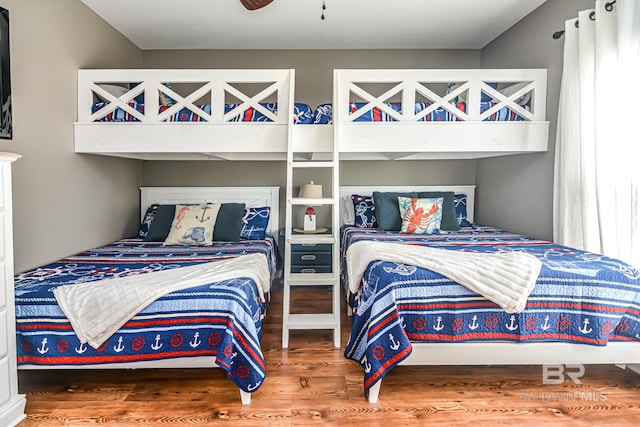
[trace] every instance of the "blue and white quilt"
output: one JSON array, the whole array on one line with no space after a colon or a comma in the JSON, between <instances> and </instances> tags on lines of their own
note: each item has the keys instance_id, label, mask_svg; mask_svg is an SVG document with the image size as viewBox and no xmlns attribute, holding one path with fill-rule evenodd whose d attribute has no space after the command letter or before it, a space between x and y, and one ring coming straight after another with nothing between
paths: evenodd
<instances>
[{"instance_id":1,"label":"blue and white quilt","mask_svg":"<svg viewBox=\"0 0 640 427\"><path fill-rule=\"evenodd\" d=\"M509 315L494 303L443 276L428 270L398 263L378 261L370 263L362 279L358 293L349 297L354 310L352 331L344 356L359 362L365 371L365 392L391 369L410 355L412 342L512 341L516 342L557 341L603 346L610 341L640 341L640 272L622 261L487 227L473 226L445 234L430 235L404 234L351 227L343 227L341 239L343 256L350 244L363 240L398 242L457 251L493 253L518 251L532 254L543 263L540 274L523 312Z\"/></svg>"},{"instance_id":2,"label":"blue and white quilt","mask_svg":"<svg viewBox=\"0 0 640 427\"><path fill-rule=\"evenodd\" d=\"M193 356L215 356L217 364L227 372L228 378L244 391L251 392L257 390L264 381L266 374L261 348L262 324L269 300L262 300L254 280L242 277L194 287L166 295L153 302L129 321L97 349L80 343L70 323L58 305L52 291L59 286L141 274L236 257L243 254L262 253L268 257L272 278L275 272L276 254L274 239L269 235L266 240L246 240L238 242L217 242L211 246L163 246L162 242L144 242L139 239L126 239L72 256L39 268L16 275L15 288L17 335L17 360L19 365L62 366L89 365L157 360Z\"/></svg>"}]
</instances>

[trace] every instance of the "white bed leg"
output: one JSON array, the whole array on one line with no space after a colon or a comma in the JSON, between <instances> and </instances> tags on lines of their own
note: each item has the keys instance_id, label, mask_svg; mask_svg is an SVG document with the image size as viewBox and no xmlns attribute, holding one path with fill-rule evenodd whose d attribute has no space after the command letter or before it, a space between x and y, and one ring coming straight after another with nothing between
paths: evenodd
<instances>
[{"instance_id":1,"label":"white bed leg","mask_svg":"<svg viewBox=\"0 0 640 427\"><path fill-rule=\"evenodd\" d=\"M246 392L242 390L240 390L240 394L241 400L243 405L247 405L251 403L251 393Z\"/></svg>"},{"instance_id":2,"label":"white bed leg","mask_svg":"<svg viewBox=\"0 0 640 427\"><path fill-rule=\"evenodd\" d=\"M377 403L382 380L380 378L369 390L368 399L369 403Z\"/></svg>"}]
</instances>

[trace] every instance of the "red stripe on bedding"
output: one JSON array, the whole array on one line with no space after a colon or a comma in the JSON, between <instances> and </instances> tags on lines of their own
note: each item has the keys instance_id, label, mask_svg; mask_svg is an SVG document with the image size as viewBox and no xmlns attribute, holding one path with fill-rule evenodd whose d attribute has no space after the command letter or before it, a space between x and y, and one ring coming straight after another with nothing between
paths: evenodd
<instances>
[{"instance_id":1,"label":"red stripe on bedding","mask_svg":"<svg viewBox=\"0 0 640 427\"><path fill-rule=\"evenodd\" d=\"M47 357L27 355L17 357L18 364L31 363L38 365L82 365L91 364L112 363L167 359L177 357L210 355L214 356L218 353L212 348L205 350L166 352L159 354L122 355L117 357L109 356L85 356L79 357L73 356L51 357ZM47 363L41 363L46 360Z\"/></svg>"},{"instance_id":2,"label":"red stripe on bedding","mask_svg":"<svg viewBox=\"0 0 640 427\"><path fill-rule=\"evenodd\" d=\"M560 340L564 340L568 342L574 342L578 341L583 343L602 346L606 345L607 341L566 334L535 334L527 335L524 340L517 340L518 337L511 334L498 332L493 333L489 332L483 332L479 333L470 333L454 335L444 334L425 334L407 333L407 337L413 341L448 342L458 342L474 340L488 340L505 339L514 342L529 342L538 339L549 341Z\"/></svg>"},{"instance_id":3,"label":"red stripe on bedding","mask_svg":"<svg viewBox=\"0 0 640 427\"><path fill-rule=\"evenodd\" d=\"M375 334L378 330L382 328L391 322L395 321L397 319L398 315L398 314L397 310L394 310L394 312L390 314L383 319L379 322L375 323L375 326L368 331L368 336L370 337Z\"/></svg>"},{"instance_id":4,"label":"red stripe on bedding","mask_svg":"<svg viewBox=\"0 0 640 427\"><path fill-rule=\"evenodd\" d=\"M365 390L371 387L381 376L386 371L409 356L412 350L412 346L409 345L393 357L389 359L381 365L375 373L364 382L364 386Z\"/></svg>"}]
</instances>

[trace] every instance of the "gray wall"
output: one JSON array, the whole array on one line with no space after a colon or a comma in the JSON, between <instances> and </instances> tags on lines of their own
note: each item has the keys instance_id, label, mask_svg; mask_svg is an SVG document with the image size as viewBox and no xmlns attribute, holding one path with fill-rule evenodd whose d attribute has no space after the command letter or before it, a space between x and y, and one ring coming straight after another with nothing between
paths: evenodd
<instances>
[{"instance_id":1,"label":"gray wall","mask_svg":"<svg viewBox=\"0 0 640 427\"><path fill-rule=\"evenodd\" d=\"M480 64L480 50L323 50L319 51L301 50L255 50L239 51L209 50L177 51L143 51L144 68L294 68L296 72L296 101L307 103L313 108L322 103L331 102L333 74L333 69L364 68L478 68ZM262 185L276 185L281 187L281 204L284 203L284 189L286 182L286 167L284 162L144 162L144 186L173 185L237 185L241 186ZM419 184L475 184L475 161L471 160L453 161L387 161L365 162L353 161L341 162L341 185L366 184L370 185ZM330 179L308 176L310 179L330 186ZM319 223L328 222L321 211L318 219ZM284 222L284 208L280 221Z\"/></svg>"},{"instance_id":2,"label":"gray wall","mask_svg":"<svg viewBox=\"0 0 640 427\"><path fill-rule=\"evenodd\" d=\"M1 3L10 12L10 29L14 139L0 141L0 151L19 153L24 157L13 164L14 227L15 269L20 272L86 249L104 244L134 232L139 215L138 187L142 182L142 166L140 161L74 154L73 123L76 119L77 93L77 70L81 68L107 68L140 67L142 63L141 51L77 0L6 0Z\"/></svg>"},{"instance_id":3,"label":"gray wall","mask_svg":"<svg viewBox=\"0 0 640 427\"><path fill-rule=\"evenodd\" d=\"M281 208L280 225L284 225L284 202L286 179L286 162L234 162L230 163L217 161L203 162L163 162L145 162L143 179L146 186L254 186L259 185L280 186L280 204ZM342 161L340 165L341 185L392 185L412 184L416 185L463 184L473 184L475 180L475 162L466 160L450 161L378 161L374 162L354 161ZM296 177L303 182L314 181L330 187L331 179L328 173L320 175L315 171L307 173L301 173ZM330 223L328 208L318 208L318 223L323 226ZM301 214L293 216L295 220L303 218ZM293 226L302 226L296 222Z\"/></svg>"},{"instance_id":4,"label":"gray wall","mask_svg":"<svg viewBox=\"0 0 640 427\"><path fill-rule=\"evenodd\" d=\"M555 31L564 29L564 21L577 16L578 11L594 7L594 0L549 0L483 49L481 58L483 68L548 68L547 117L550 122L549 147L546 153L482 159L477 161L477 177L476 222L495 226L542 239L552 240L552 212L555 139L560 83L562 71L563 39L556 40L551 37Z\"/></svg>"}]
</instances>

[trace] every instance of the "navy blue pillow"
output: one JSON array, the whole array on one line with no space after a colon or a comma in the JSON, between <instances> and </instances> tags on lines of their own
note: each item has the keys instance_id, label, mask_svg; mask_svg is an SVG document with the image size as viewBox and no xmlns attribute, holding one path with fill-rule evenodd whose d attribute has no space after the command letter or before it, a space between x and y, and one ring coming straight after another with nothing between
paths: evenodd
<instances>
[{"instance_id":1,"label":"navy blue pillow","mask_svg":"<svg viewBox=\"0 0 640 427\"><path fill-rule=\"evenodd\" d=\"M244 213L242 219L241 240L261 240L266 238L266 229L268 225L270 216L270 207L259 207L253 208L254 207L244 209Z\"/></svg>"},{"instance_id":2,"label":"navy blue pillow","mask_svg":"<svg viewBox=\"0 0 640 427\"><path fill-rule=\"evenodd\" d=\"M426 192L419 192L418 195L421 198L436 198L443 197L442 212L442 218L440 228L443 231L457 231L461 228L457 221L455 209L454 192L440 191L430 191Z\"/></svg>"},{"instance_id":3,"label":"navy blue pillow","mask_svg":"<svg viewBox=\"0 0 640 427\"><path fill-rule=\"evenodd\" d=\"M144 90L143 92L134 98L134 102L138 103L139 104L144 104ZM136 82L132 82L134 83L130 83L130 89L133 89L139 85L141 83Z\"/></svg>"},{"instance_id":4,"label":"navy blue pillow","mask_svg":"<svg viewBox=\"0 0 640 427\"><path fill-rule=\"evenodd\" d=\"M320 104L316 109L314 113L313 124L332 124L332 103L327 103L325 104Z\"/></svg>"},{"instance_id":5,"label":"navy blue pillow","mask_svg":"<svg viewBox=\"0 0 640 427\"><path fill-rule=\"evenodd\" d=\"M243 222L242 221L244 213L245 205L244 203L222 203L218 212L214 226L213 241L224 241L237 242L240 240Z\"/></svg>"},{"instance_id":6,"label":"navy blue pillow","mask_svg":"<svg viewBox=\"0 0 640 427\"><path fill-rule=\"evenodd\" d=\"M484 93L486 92L481 91L481 102L489 102L493 100L493 98L487 94ZM497 89L499 83L497 82L485 82L487 85L494 89Z\"/></svg>"},{"instance_id":7,"label":"navy blue pillow","mask_svg":"<svg viewBox=\"0 0 640 427\"><path fill-rule=\"evenodd\" d=\"M458 224L462 227L471 227L472 223L467 219L467 194L455 194L454 199L456 217Z\"/></svg>"},{"instance_id":8,"label":"navy blue pillow","mask_svg":"<svg viewBox=\"0 0 640 427\"><path fill-rule=\"evenodd\" d=\"M144 239L148 233L158 208L158 204L153 204L148 207L142 222L141 223L138 230L137 237L141 239Z\"/></svg>"},{"instance_id":9,"label":"navy blue pillow","mask_svg":"<svg viewBox=\"0 0 640 427\"><path fill-rule=\"evenodd\" d=\"M311 108L308 104L300 103L294 103L294 124L309 124L313 123L313 112Z\"/></svg>"},{"instance_id":10,"label":"navy blue pillow","mask_svg":"<svg viewBox=\"0 0 640 427\"><path fill-rule=\"evenodd\" d=\"M353 194L351 197L354 207L354 215L355 220L354 225L359 228L375 228L377 225L374 202L372 196L362 196Z\"/></svg>"},{"instance_id":11,"label":"navy blue pillow","mask_svg":"<svg viewBox=\"0 0 640 427\"><path fill-rule=\"evenodd\" d=\"M380 231L401 231L402 221L400 214L398 201L398 197L405 197L414 198L419 197L417 192L406 192L402 193L396 192L379 192L375 191L373 194L377 223L378 224L377 229Z\"/></svg>"},{"instance_id":12,"label":"navy blue pillow","mask_svg":"<svg viewBox=\"0 0 640 427\"><path fill-rule=\"evenodd\" d=\"M144 237L144 241L159 241L164 242L169 234L175 214L175 205L159 205L153 220L150 225L147 235Z\"/></svg>"}]
</instances>

